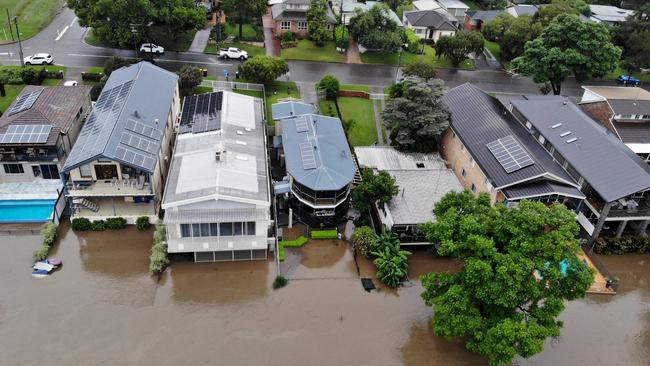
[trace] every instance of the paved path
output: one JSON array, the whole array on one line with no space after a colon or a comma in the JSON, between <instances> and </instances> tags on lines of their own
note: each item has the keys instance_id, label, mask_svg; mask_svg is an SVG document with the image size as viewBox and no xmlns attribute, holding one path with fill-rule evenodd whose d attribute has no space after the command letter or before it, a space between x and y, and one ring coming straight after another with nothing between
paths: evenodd
<instances>
[{"instance_id":1,"label":"paved path","mask_svg":"<svg viewBox=\"0 0 650 366\"><path fill-rule=\"evenodd\" d=\"M318 108L319 106L319 102L317 94L315 88L316 83L312 82L295 82L300 92L300 97L304 102L312 104Z\"/></svg>"},{"instance_id":2,"label":"paved path","mask_svg":"<svg viewBox=\"0 0 650 366\"><path fill-rule=\"evenodd\" d=\"M388 143L387 141L384 141L382 130L383 122L380 112L384 109L384 99L382 98L373 100L374 112L376 125L377 135L377 145L384 145ZM371 93L376 94L383 93L383 88L379 87L371 87Z\"/></svg>"},{"instance_id":3,"label":"paved path","mask_svg":"<svg viewBox=\"0 0 650 366\"><path fill-rule=\"evenodd\" d=\"M349 41L349 43L346 55L347 57L346 63L351 64L360 64L362 63L358 46L356 42L350 36Z\"/></svg>"},{"instance_id":4,"label":"paved path","mask_svg":"<svg viewBox=\"0 0 650 366\"><path fill-rule=\"evenodd\" d=\"M275 39L274 26L274 22L272 18L270 6L268 12L262 18L264 33L264 42L266 50L266 54L269 56L280 56L280 47L279 40Z\"/></svg>"},{"instance_id":5,"label":"paved path","mask_svg":"<svg viewBox=\"0 0 650 366\"><path fill-rule=\"evenodd\" d=\"M203 29L197 32L188 51L191 52L203 52L207 45L209 40L211 28L211 24L208 28Z\"/></svg>"}]
</instances>

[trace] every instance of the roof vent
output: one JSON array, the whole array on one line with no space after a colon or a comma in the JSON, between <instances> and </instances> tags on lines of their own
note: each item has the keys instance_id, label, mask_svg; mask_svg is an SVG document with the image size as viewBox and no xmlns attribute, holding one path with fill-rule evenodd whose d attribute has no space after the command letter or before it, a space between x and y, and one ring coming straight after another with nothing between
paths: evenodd
<instances>
[{"instance_id":1,"label":"roof vent","mask_svg":"<svg viewBox=\"0 0 650 366\"><path fill-rule=\"evenodd\" d=\"M578 138L574 138L576 137L572 138L568 140L566 140L566 143L569 144L574 142L578 140Z\"/></svg>"},{"instance_id":2,"label":"roof vent","mask_svg":"<svg viewBox=\"0 0 650 366\"><path fill-rule=\"evenodd\" d=\"M239 130L237 130L236 133L238 135L243 135L243 131Z\"/></svg>"},{"instance_id":3,"label":"roof vent","mask_svg":"<svg viewBox=\"0 0 650 366\"><path fill-rule=\"evenodd\" d=\"M218 162L222 160L222 153L221 151L217 151L216 153L215 151L215 160Z\"/></svg>"},{"instance_id":4,"label":"roof vent","mask_svg":"<svg viewBox=\"0 0 650 366\"><path fill-rule=\"evenodd\" d=\"M564 137L570 135L571 133L571 131L567 131L562 133L561 132L560 137Z\"/></svg>"},{"instance_id":5,"label":"roof vent","mask_svg":"<svg viewBox=\"0 0 650 366\"><path fill-rule=\"evenodd\" d=\"M557 123L553 125L550 127L553 129L559 128L558 127L562 126L562 123Z\"/></svg>"},{"instance_id":6,"label":"roof vent","mask_svg":"<svg viewBox=\"0 0 650 366\"><path fill-rule=\"evenodd\" d=\"M140 118L139 112L136 110L134 110L133 115L135 118Z\"/></svg>"}]
</instances>

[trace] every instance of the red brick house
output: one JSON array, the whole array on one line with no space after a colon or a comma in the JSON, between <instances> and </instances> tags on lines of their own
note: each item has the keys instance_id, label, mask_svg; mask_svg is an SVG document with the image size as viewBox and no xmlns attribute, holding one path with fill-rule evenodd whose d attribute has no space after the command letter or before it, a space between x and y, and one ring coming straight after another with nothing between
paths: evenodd
<instances>
[{"instance_id":1,"label":"red brick house","mask_svg":"<svg viewBox=\"0 0 650 366\"><path fill-rule=\"evenodd\" d=\"M287 31L291 31L302 37L308 36L308 30L307 13L310 7L311 0L286 0L285 2L273 5L271 11L273 19L275 23L275 33L280 34ZM329 8L328 10L327 17L329 29L338 23L335 16Z\"/></svg>"}]
</instances>

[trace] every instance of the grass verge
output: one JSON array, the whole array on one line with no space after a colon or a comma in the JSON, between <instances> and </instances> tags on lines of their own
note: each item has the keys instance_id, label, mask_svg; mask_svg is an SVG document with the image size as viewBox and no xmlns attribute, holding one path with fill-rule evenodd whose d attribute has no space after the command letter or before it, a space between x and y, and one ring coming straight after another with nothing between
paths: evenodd
<instances>
[{"instance_id":1,"label":"grass verge","mask_svg":"<svg viewBox=\"0 0 650 366\"><path fill-rule=\"evenodd\" d=\"M25 40L32 37L37 34L48 25L61 9L65 1L63 0L0 0L0 7L2 10L2 15L6 17L6 9L8 9L10 16L18 16L21 36L21 40ZM15 27L12 23L11 31L7 26L3 21L2 30L0 33L0 44L12 43L11 32L13 32L15 38Z\"/></svg>"},{"instance_id":2,"label":"grass verge","mask_svg":"<svg viewBox=\"0 0 650 366\"><path fill-rule=\"evenodd\" d=\"M631 74L619 65L616 69L606 75L604 78L610 80L617 80L620 75L627 75ZM642 81L644 83L650 83L650 74L646 73L645 74L640 72L632 72L631 75Z\"/></svg>"},{"instance_id":3,"label":"grass verge","mask_svg":"<svg viewBox=\"0 0 650 366\"><path fill-rule=\"evenodd\" d=\"M298 41L297 47L287 48L281 50L281 57L287 60L304 60L311 61L334 62L340 63L345 62L346 58L345 54L339 53L336 49L335 43L330 41L325 43L323 47L318 47L311 41L303 39Z\"/></svg>"},{"instance_id":4,"label":"grass verge","mask_svg":"<svg viewBox=\"0 0 650 366\"><path fill-rule=\"evenodd\" d=\"M365 85L357 85L343 84L341 85L340 86L340 90L351 91L361 91L370 93L370 87Z\"/></svg>"},{"instance_id":5,"label":"grass verge","mask_svg":"<svg viewBox=\"0 0 650 366\"><path fill-rule=\"evenodd\" d=\"M335 229L332 229L328 230L312 230L311 233L311 238L314 239L318 240L329 239L338 239L338 231Z\"/></svg>"},{"instance_id":6,"label":"grass verge","mask_svg":"<svg viewBox=\"0 0 650 366\"><path fill-rule=\"evenodd\" d=\"M400 57L399 53L367 52L360 55L363 63L377 64L402 65L407 65L416 61L423 61L432 63L435 67L444 68L453 68L451 61L445 57L439 57L437 56L434 48L426 44L424 48L425 52L424 54L414 54L406 51L402 52ZM467 59L459 65L458 69L469 70L475 70L475 66L473 60Z\"/></svg>"},{"instance_id":7,"label":"grass verge","mask_svg":"<svg viewBox=\"0 0 650 366\"><path fill-rule=\"evenodd\" d=\"M249 39L256 37L256 33L254 28L252 24L242 24L242 38ZM226 35L235 37L239 37L239 25L235 24L225 23L224 26L224 30Z\"/></svg>"},{"instance_id":8,"label":"grass verge","mask_svg":"<svg viewBox=\"0 0 650 366\"><path fill-rule=\"evenodd\" d=\"M215 43L208 44L204 50L204 53L213 54L217 54L220 48L227 47L235 47L248 52L249 57L254 57L260 55L265 55L266 51L264 47L259 47L244 43L235 42L233 43L227 43L213 44Z\"/></svg>"}]
</instances>

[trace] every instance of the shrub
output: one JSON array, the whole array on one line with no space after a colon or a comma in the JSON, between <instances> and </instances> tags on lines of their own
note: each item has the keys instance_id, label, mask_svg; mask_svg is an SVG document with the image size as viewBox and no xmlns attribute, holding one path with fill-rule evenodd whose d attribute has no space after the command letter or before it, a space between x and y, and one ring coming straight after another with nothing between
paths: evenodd
<instances>
[{"instance_id":1,"label":"shrub","mask_svg":"<svg viewBox=\"0 0 650 366\"><path fill-rule=\"evenodd\" d=\"M326 95L327 99L335 99L339 92L340 86L338 79L334 76L330 75L325 75L320 81L317 85L318 88L325 90Z\"/></svg>"},{"instance_id":2,"label":"shrub","mask_svg":"<svg viewBox=\"0 0 650 366\"><path fill-rule=\"evenodd\" d=\"M58 226L54 222L50 222L43 225L41 229L41 232L43 239L42 245L38 247L34 253L34 258L37 262L46 258L47 258L50 249L56 238Z\"/></svg>"},{"instance_id":3,"label":"shrub","mask_svg":"<svg viewBox=\"0 0 650 366\"><path fill-rule=\"evenodd\" d=\"M280 261L284 261L286 258L286 251L284 246L281 241L278 244L278 257Z\"/></svg>"},{"instance_id":4,"label":"shrub","mask_svg":"<svg viewBox=\"0 0 650 366\"><path fill-rule=\"evenodd\" d=\"M159 274L163 272L168 265L169 261L167 254L167 244L163 242L159 243L155 243L150 250L150 262L149 269L150 273L155 274Z\"/></svg>"},{"instance_id":5,"label":"shrub","mask_svg":"<svg viewBox=\"0 0 650 366\"><path fill-rule=\"evenodd\" d=\"M92 225L89 219L85 218L75 218L73 219L72 220L72 229L75 231L87 231L92 229Z\"/></svg>"},{"instance_id":6,"label":"shrub","mask_svg":"<svg viewBox=\"0 0 650 366\"><path fill-rule=\"evenodd\" d=\"M90 93L90 97L92 101L97 101L100 95L102 90L102 86L98 85L95 85L91 88Z\"/></svg>"},{"instance_id":7,"label":"shrub","mask_svg":"<svg viewBox=\"0 0 650 366\"><path fill-rule=\"evenodd\" d=\"M16 85L24 83L21 76L20 71L21 70L15 69L2 69L4 70L0 70L0 80L1 80L6 84Z\"/></svg>"},{"instance_id":8,"label":"shrub","mask_svg":"<svg viewBox=\"0 0 650 366\"><path fill-rule=\"evenodd\" d=\"M367 226L364 226L356 229L351 238L351 243L354 249L358 251L358 253L368 258L373 250L374 250L377 243L378 238L374 230Z\"/></svg>"},{"instance_id":9,"label":"shrub","mask_svg":"<svg viewBox=\"0 0 650 366\"><path fill-rule=\"evenodd\" d=\"M157 224L153 235L154 241L154 243L164 242L166 239L166 229L164 225L159 223L160 224Z\"/></svg>"},{"instance_id":10,"label":"shrub","mask_svg":"<svg viewBox=\"0 0 650 366\"><path fill-rule=\"evenodd\" d=\"M92 231L102 231L106 229L106 222L103 220L95 220L97 221L93 221L91 224Z\"/></svg>"},{"instance_id":11,"label":"shrub","mask_svg":"<svg viewBox=\"0 0 650 366\"><path fill-rule=\"evenodd\" d=\"M34 260L36 261L40 261L46 259L49 253L50 248L51 247L44 244L42 244L42 245L38 247L34 253Z\"/></svg>"},{"instance_id":12,"label":"shrub","mask_svg":"<svg viewBox=\"0 0 650 366\"><path fill-rule=\"evenodd\" d=\"M46 73L46 78L51 79L63 79L64 77L64 72L61 70L49 70L45 69Z\"/></svg>"},{"instance_id":13,"label":"shrub","mask_svg":"<svg viewBox=\"0 0 650 366\"><path fill-rule=\"evenodd\" d=\"M106 228L109 229L122 229L126 228L127 224L127 220L121 217L112 217L114 218L110 218L106 219Z\"/></svg>"},{"instance_id":14,"label":"shrub","mask_svg":"<svg viewBox=\"0 0 650 366\"><path fill-rule=\"evenodd\" d=\"M405 250L401 250L400 243L391 233L383 233L379 238L377 244L377 249L371 253L377 258L373 261L377 269L377 276L381 282L392 288L396 287L407 275L408 271L408 257L411 253Z\"/></svg>"},{"instance_id":15,"label":"shrub","mask_svg":"<svg viewBox=\"0 0 650 366\"><path fill-rule=\"evenodd\" d=\"M307 243L308 239L303 236L301 236L294 240L284 240L279 243L284 247L301 247Z\"/></svg>"},{"instance_id":16,"label":"shrub","mask_svg":"<svg viewBox=\"0 0 650 366\"><path fill-rule=\"evenodd\" d=\"M599 254L614 254L637 253L644 253L650 251L650 237L642 237L626 235L619 238L612 236L607 236L601 235L596 241L594 245L594 251Z\"/></svg>"},{"instance_id":17,"label":"shrub","mask_svg":"<svg viewBox=\"0 0 650 366\"><path fill-rule=\"evenodd\" d=\"M287 31L283 33L282 33L280 37L281 41L286 42L291 42L296 41L296 34L291 31Z\"/></svg>"},{"instance_id":18,"label":"shrub","mask_svg":"<svg viewBox=\"0 0 650 366\"><path fill-rule=\"evenodd\" d=\"M97 82L101 81L104 75L103 73L102 73L82 72L81 74L82 80L87 81L93 81Z\"/></svg>"},{"instance_id":19,"label":"shrub","mask_svg":"<svg viewBox=\"0 0 650 366\"><path fill-rule=\"evenodd\" d=\"M274 280L272 285L274 289L278 289L283 287L287 285L288 284L288 280L284 277L280 275L278 275Z\"/></svg>"},{"instance_id":20,"label":"shrub","mask_svg":"<svg viewBox=\"0 0 650 366\"><path fill-rule=\"evenodd\" d=\"M47 73L44 68L39 69L29 68L24 68L20 70L20 75L22 80L25 84L32 85L41 85L43 81L46 77Z\"/></svg>"},{"instance_id":21,"label":"shrub","mask_svg":"<svg viewBox=\"0 0 650 366\"><path fill-rule=\"evenodd\" d=\"M349 42L349 33L346 27L341 25L341 26L336 27L335 32L335 37L336 47L344 50L348 48Z\"/></svg>"},{"instance_id":22,"label":"shrub","mask_svg":"<svg viewBox=\"0 0 650 366\"><path fill-rule=\"evenodd\" d=\"M388 90L389 98L395 98L402 97L404 92L405 87L404 82L400 82L398 83L394 83L389 86Z\"/></svg>"},{"instance_id":23,"label":"shrub","mask_svg":"<svg viewBox=\"0 0 650 366\"><path fill-rule=\"evenodd\" d=\"M405 33L406 35L406 44L408 44L407 49L408 52L414 53L418 53L421 49L421 45L420 40L412 29L407 29Z\"/></svg>"},{"instance_id":24,"label":"shrub","mask_svg":"<svg viewBox=\"0 0 650 366\"><path fill-rule=\"evenodd\" d=\"M143 231L149 229L150 225L149 218L148 216L141 216L136 219L136 228L141 231Z\"/></svg>"},{"instance_id":25,"label":"shrub","mask_svg":"<svg viewBox=\"0 0 650 366\"><path fill-rule=\"evenodd\" d=\"M312 239L338 239L338 232L335 228L331 230L313 230L311 231L311 235Z\"/></svg>"},{"instance_id":26,"label":"shrub","mask_svg":"<svg viewBox=\"0 0 650 366\"><path fill-rule=\"evenodd\" d=\"M254 82L267 84L274 81L280 76L286 74L289 70L288 63L284 60L279 58L267 56L256 56L241 64L241 77Z\"/></svg>"}]
</instances>

